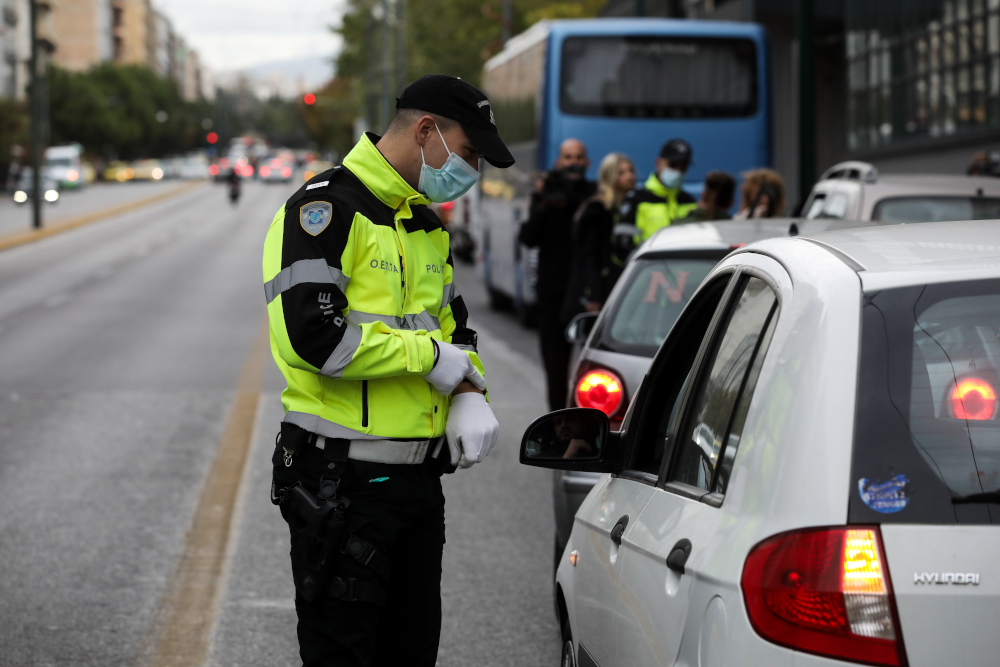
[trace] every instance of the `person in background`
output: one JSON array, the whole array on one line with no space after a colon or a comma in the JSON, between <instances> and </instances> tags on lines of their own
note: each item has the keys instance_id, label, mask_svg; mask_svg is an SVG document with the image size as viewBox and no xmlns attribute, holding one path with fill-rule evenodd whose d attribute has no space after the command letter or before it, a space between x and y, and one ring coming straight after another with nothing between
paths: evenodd
<instances>
[{"instance_id":1,"label":"person in background","mask_svg":"<svg viewBox=\"0 0 1000 667\"><path fill-rule=\"evenodd\" d=\"M696 206L696 200L682 189L684 177L692 161L693 153L691 146L683 139L672 139L663 145L655 162L655 170L647 179L641 189L634 190L627 195L621 207L620 222L615 228L613 258L616 264L623 268L632 250L661 228L687 216Z\"/></svg>"},{"instance_id":2,"label":"person in background","mask_svg":"<svg viewBox=\"0 0 1000 667\"><path fill-rule=\"evenodd\" d=\"M520 229L519 241L526 246L539 248L536 309L541 350L546 372L550 410L565 408L568 370L571 348L564 336L565 321L561 317L572 260L570 240L574 214L581 204L594 193L595 185L584 177L590 163L584 143L576 139L567 139L561 145L553 170L540 179L532 196L529 219Z\"/></svg>"},{"instance_id":3,"label":"person in background","mask_svg":"<svg viewBox=\"0 0 1000 667\"><path fill-rule=\"evenodd\" d=\"M567 322L580 312L599 312L622 270L611 261L611 241L613 229L619 218L621 204L627 194L635 187L636 177L634 164L625 154L611 153L602 160L598 172L597 193L582 204L575 217L572 234L573 246L573 260L566 300L563 307L563 320Z\"/></svg>"},{"instance_id":4,"label":"person in background","mask_svg":"<svg viewBox=\"0 0 1000 667\"><path fill-rule=\"evenodd\" d=\"M763 218L780 217L784 210L785 204L784 181L776 171L769 169L758 169L744 173L744 180L741 190L741 208L733 219Z\"/></svg>"},{"instance_id":5,"label":"person in background","mask_svg":"<svg viewBox=\"0 0 1000 667\"><path fill-rule=\"evenodd\" d=\"M696 222L732 219L729 210L734 203L735 185L734 178L728 172L713 170L706 174L704 185L698 205L684 218L679 222Z\"/></svg>"}]
</instances>

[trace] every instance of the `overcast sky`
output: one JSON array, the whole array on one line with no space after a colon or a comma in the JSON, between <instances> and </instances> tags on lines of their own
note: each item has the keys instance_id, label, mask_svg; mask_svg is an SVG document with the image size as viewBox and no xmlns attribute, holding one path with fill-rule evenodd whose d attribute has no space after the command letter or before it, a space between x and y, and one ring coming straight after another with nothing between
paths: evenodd
<instances>
[{"instance_id":1,"label":"overcast sky","mask_svg":"<svg viewBox=\"0 0 1000 667\"><path fill-rule=\"evenodd\" d=\"M175 31L197 50L203 62L212 70L218 72L234 70L277 61L333 56L339 48L339 38L330 32L329 26L338 24L343 5L342 0L293 0L289 3L272 0L154 0L154 5L172 21Z\"/></svg>"}]
</instances>

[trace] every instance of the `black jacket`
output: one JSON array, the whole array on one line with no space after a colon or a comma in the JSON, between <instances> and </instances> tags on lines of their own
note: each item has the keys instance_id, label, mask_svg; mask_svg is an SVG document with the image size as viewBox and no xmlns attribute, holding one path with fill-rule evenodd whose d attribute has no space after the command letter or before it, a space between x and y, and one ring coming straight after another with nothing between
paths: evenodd
<instances>
[{"instance_id":1,"label":"black jacket","mask_svg":"<svg viewBox=\"0 0 1000 667\"><path fill-rule=\"evenodd\" d=\"M620 273L611 261L613 229L619 215L617 210L608 210L599 199L592 198L583 204L577 213L573 228L573 261L562 316L567 321L577 314L584 311L587 302L605 302Z\"/></svg>"},{"instance_id":2,"label":"black jacket","mask_svg":"<svg viewBox=\"0 0 1000 667\"><path fill-rule=\"evenodd\" d=\"M582 179L568 179L560 172L552 172L546 177L541 191L533 193L528 221L521 228L518 239L526 246L539 248L537 295L541 299L564 299L572 262L572 248L571 237L574 214L582 203L595 192L596 186L593 182Z\"/></svg>"}]
</instances>

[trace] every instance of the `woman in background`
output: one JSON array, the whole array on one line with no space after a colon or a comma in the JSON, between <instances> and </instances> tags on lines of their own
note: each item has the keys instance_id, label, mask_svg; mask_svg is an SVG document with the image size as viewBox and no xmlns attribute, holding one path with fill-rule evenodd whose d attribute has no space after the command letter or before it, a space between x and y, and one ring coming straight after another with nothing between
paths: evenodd
<instances>
[{"instance_id":1,"label":"woman in background","mask_svg":"<svg viewBox=\"0 0 1000 667\"><path fill-rule=\"evenodd\" d=\"M612 262L611 243L613 229L618 220L621 204L626 194L635 187L636 177L634 164L625 154L611 153L602 160L599 167L597 193L582 204L575 216L571 240L573 257L566 300L564 304L562 316L567 323L578 313L599 311L623 269Z\"/></svg>"},{"instance_id":2,"label":"woman in background","mask_svg":"<svg viewBox=\"0 0 1000 667\"><path fill-rule=\"evenodd\" d=\"M741 190L741 210L735 215L733 219L765 218L780 217L784 210L785 204L784 181L776 171L769 169L758 169L744 173L744 180Z\"/></svg>"}]
</instances>

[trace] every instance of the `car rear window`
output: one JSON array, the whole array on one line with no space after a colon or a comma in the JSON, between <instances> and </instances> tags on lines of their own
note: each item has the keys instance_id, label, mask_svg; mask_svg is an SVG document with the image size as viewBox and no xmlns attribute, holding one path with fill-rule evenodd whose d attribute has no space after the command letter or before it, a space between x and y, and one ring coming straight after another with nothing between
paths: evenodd
<instances>
[{"instance_id":1,"label":"car rear window","mask_svg":"<svg viewBox=\"0 0 1000 667\"><path fill-rule=\"evenodd\" d=\"M714 253L709 252L693 256L679 256L637 259L622 278L625 283L610 306L609 315L600 339L603 346L614 351L653 357L682 310L698 286L726 253L722 252Z\"/></svg>"},{"instance_id":2,"label":"car rear window","mask_svg":"<svg viewBox=\"0 0 1000 667\"><path fill-rule=\"evenodd\" d=\"M873 211L873 220L897 223L1000 219L1000 198L974 197L900 197L880 200Z\"/></svg>"},{"instance_id":3,"label":"car rear window","mask_svg":"<svg viewBox=\"0 0 1000 667\"><path fill-rule=\"evenodd\" d=\"M862 316L862 335L850 510L852 522L1000 524L1000 503L988 496L1000 486L1000 279L890 289L866 296Z\"/></svg>"}]
</instances>

